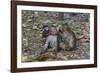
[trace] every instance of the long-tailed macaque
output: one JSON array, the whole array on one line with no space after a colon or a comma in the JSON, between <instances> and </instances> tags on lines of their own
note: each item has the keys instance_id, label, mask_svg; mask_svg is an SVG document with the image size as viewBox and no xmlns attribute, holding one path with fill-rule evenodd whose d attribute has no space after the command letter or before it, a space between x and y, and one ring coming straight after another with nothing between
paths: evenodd
<instances>
[{"instance_id":1,"label":"long-tailed macaque","mask_svg":"<svg viewBox=\"0 0 100 73\"><path fill-rule=\"evenodd\" d=\"M45 43L44 48L46 50L50 49L51 50L54 52L58 51L57 50L57 31L56 27L52 26L50 30L50 34L47 38Z\"/></svg>"},{"instance_id":2,"label":"long-tailed macaque","mask_svg":"<svg viewBox=\"0 0 100 73\"><path fill-rule=\"evenodd\" d=\"M60 25L58 33L58 50L64 49L65 50L74 50L72 49L76 48L76 37L73 31L69 28L68 24L63 24L65 25Z\"/></svg>"}]
</instances>

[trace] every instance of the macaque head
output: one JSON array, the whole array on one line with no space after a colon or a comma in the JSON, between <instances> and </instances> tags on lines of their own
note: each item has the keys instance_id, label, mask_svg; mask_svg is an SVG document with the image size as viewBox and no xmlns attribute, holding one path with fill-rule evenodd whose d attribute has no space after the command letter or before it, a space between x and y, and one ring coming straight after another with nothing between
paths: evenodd
<instances>
[{"instance_id":1,"label":"macaque head","mask_svg":"<svg viewBox=\"0 0 100 73\"><path fill-rule=\"evenodd\" d=\"M63 31L63 26L62 25L58 25L57 30L58 31Z\"/></svg>"},{"instance_id":2,"label":"macaque head","mask_svg":"<svg viewBox=\"0 0 100 73\"><path fill-rule=\"evenodd\" d=\"M44 30L48 31L49 29L50 28L46 25L44 25L43 28Z\"/></svg>"},{"instance_id":3,"label":"macaque head","mask_svg":"<svg viewBox=\"0 0 100 73\"><path fill-rule=\"evenodd\" d=\"M52 26L50 30L50 34L52 35L56 35L57 34L57 30L56 27Z\"/></svg>"},{"instance_id":4,"label":"macaque head","mask_svg":"<svg viewBox=\"0 0 100 73\"><path fill-rule=\"evenodd\" d=\"M48 31L50 29L47 27L43 28Z\"/></svg>"}]
</instances>

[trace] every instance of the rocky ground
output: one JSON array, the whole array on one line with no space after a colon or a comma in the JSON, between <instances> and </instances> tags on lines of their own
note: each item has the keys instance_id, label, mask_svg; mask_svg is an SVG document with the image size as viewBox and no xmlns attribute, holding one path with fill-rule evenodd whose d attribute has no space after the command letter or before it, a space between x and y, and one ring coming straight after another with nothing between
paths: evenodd
<instances>
[{"instance_id":1,"label":"rocky ground","mask_svg":"<svg viewBox=\"0 0 100 73\"><path fill-rule=\"evenodd\" d=\"M23 10L22 13L22 62L26 62L41 61L46 61L63 60L74 60L89 59L90 57L90 45L89 47L90 43L89 44L90 40L90 36L89 34L90 32L90 28L89 17L90 17L88 13L60 13L64 15L62 17L59 12L46 12L40 11L42 12L35 11L31 11ZM70 51L66 50L65 52L65 50L61 50L61 51L56 53L56 54L52 52L47 52L43 54L40 55L40 53L42 50L43 49L42 46L43 41L42 40L42 28L44 24L48 24L49 26L53 24L57 25L61 25L66 22L67 24L68 22L68 25L73 32L75 33L77 45L75 50Z\"/></svg>"}]
</instances>

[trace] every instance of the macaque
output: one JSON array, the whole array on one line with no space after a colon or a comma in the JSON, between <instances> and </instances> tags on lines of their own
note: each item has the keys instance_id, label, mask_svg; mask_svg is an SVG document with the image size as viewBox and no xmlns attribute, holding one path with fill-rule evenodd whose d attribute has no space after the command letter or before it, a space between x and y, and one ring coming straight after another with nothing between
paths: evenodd
<instances>
[{"instance_id":1,"label":"macaque","mask_svg":"<svg viewBox=\"0 0 100 73\"><path fill-rule=\"evenodd\" d=\"M49 32L49 27L46 25L44 25L43 28L42 39L43 37L43 45L45 43L50 31Z\"/></svg>"},{"instance_id":2,"label":"macaque","mask_svg":"<svg viewBox=\"0 0 100 73\"><path fill-rule=\"evenodd\" d=\"M49 27L46 25L44 25L43 28L43 37L46 38L48 37L49 33Z\"/></svg>"},{"instance_id":3,"label":"macaque","mask_svg":"<svg viewBox=\"0 0 100 73\"><path fill-rule=\"evenodd\" d=\"M55 52L57 51L57 31L56 27L52 26L50 30L50 35L47 37L44 47L45 50L49 50Z\"/></svg>"},{"instance_id":4,"label":"macaque","mask_svg":"<svg viewBox=\"0 0 100 73\"><path fill-rule=\"evenodd\" d=\"M63 25L64 29L63 27L64 30L63 35L65 39L65 42L67 45L68 50L72 50L76 48L76 37L74 33L69 27L67 24L65 24Z\"/></svg>"},{"instance_id":5,"label":"macaque","mask_svg":"<svg viewBox=\"0 0 100 73\"><path fill-rule=\"evenodd\" d=\"M48 51L57 52L61 51L62 50L74 50L72 49L76 48L76 38L74 32L72 31L71 30L68 26L69 25L66 24L62 25L58 25L57 27L53 26L51 28L49 32L48 36L46 36L46 40L44 44L44 52Z\"/></svg>"},{"instance_id":6,"label":"macaque","mask_svg":"<svg viewBox=\"0 0 100 73\"><path fill-rule=\"evenodd\" d=\"M72 32L70 28L69 28L67 24L63 24L65 25L59 25L58 28L58 36L57 34L58 38L57 37L58 41L58 51L63 50L61 49L66 50L73 50L76 46L76 38L74 32Z\"/></svg>"}]
</instances>

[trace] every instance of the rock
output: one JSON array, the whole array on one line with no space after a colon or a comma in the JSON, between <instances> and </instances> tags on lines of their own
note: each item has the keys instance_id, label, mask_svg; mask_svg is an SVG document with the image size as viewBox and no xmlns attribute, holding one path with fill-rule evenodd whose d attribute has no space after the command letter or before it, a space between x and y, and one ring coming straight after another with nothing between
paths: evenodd
<instances>
[{"instance_id":1,"label":"rock","mask_svg":"<svg viewBox=\"0 0 100 73\"><path fill-rule=\"evenodd\" d=\"M85 42L86 43L82 43L83 46L88 46L89 43Z\"/></svg>"},{"instance_id":2,"label":"rock","mask_svg":"<svg viewBox=\"0 0 100 73\"><path fill-rule=\"evenodd\" d=\"M33 26L33 30L38 30L38 27L37 26Z\"/></svg>"},{"instance_id":3,"label":"rock","mask_svg":"<svg viewBox=\"0 0 100 73\"><path fill-rule=\"evenodd\" d=\"M45 20L47 21L44 21L44 24L53 23L49 20Z\"/></svg>"},{"instance_id":4,"label":"rock","mask_svg":"<svg viewBox=\"0 0 100 73\"><path fill-rule=\"evenodd\" d=\"M22 56L22 62L26 62L28 59L28 57L26 56Z\"/></svg>"},{"instance_id":5,"label":"rock","mask_svg":"<svg viewBox=\"0 0 100 73\"><path fill-rule=\"evenodd\" d=\"M36 11L34 12L35 16L38 16L38 12Z\"/></svg>"},{"instance_id":6,"label":"rock","mask_svg":"<svg viewBox=\"0 0 100 73\"><path fill-rule=\"evenodd\" d=\"M31 62L33 60L31 55L29 56L22 56L22 62Z\"/></svg>"},{"instance_id":7,"label":"rock","mask_svg":"<svg viewBox=\"0 0 100 73\"><path fill-rule=\"evenodd\" d=\"M27 22L32 22L34 20L32 19L28 19Z\"/></svg>"},{"instance_id":8,"label":"rock","mask_svg":"<svg viewBox=\"0 0 100 73\"><path fill-rule=\"evenodd\" d=\"M39 61L43 61L52 60L56 59L56 55L55 54L51 52L46 52L48 53L45 53L37 57L38 62Z\"/></svg>"},{"instance_id":9,"label":"rock","mask_svg":"<svg viewBox=\"0 0 100 73\"><path fill-rule=\"evenodd\" d=\"M57 53L57 59L62 60L67 60L67 57L65 56L61 53Z\"/></svg>"},{"instance_id":10,"label":"rock","mask_svg":"<svg viewBox=\"0 0 100 73\"><path fill-rule=\"evenodd\" d=\"M80 37L79 35L77 39L81 39L85 36L84 35L80 35Z\"/></svg>"},{"instance_id":11,"label":"rock","mask_svg":"<svg viewBox=\"0 0 100 73\"><path fill-rule=\"evenodd\" d=\"M28 54L26 51L23 55L23 56L27 56Z\"/></svg>"},{"instance_id":12,"label":"rock","mask_svg":"<svg viewBox=\"0 0 100 73\"><path fill-rule=\"evenodd\" d=\"M27 38L23 38L23 44L24 46L28 46L28 42Z\"/></svg>"},{"instance_id":13,"label":"rock","mask_svg":"<svg viewBox=\"0 0 100 73\"><path fill-rule=\"evenodd\" d=\"M79 40L82 42L88 42L89 40L84 38Z\"/></svg>"},{"instance_id":14,"label":"rock","mask_svg":"<svg viewBox=\"0 0 100 73\"><path fill-rule=\"evenodd\" d=\"M28 25L27 24L29 23L26 22L22 24L23 27L27 27Z\"/></svg>"},{"instance_id":15,"label":"rock","mask_svg":"<svg viewBox=\"0 0 100 73\"><path fill-rule=\"evenodd\" d=\"M57 24L53 24L53 26L57 26Z\"/></svg>"}]
</instances>

